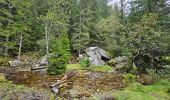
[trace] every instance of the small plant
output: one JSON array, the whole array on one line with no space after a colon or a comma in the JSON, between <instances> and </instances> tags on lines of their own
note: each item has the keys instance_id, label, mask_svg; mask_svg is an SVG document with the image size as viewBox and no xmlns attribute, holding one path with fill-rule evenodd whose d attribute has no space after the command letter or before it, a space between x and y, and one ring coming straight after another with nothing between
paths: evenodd
<instances>
[{"instance_id":1,"label":"small plant","mask_svg":"<svg viewBox=\"0 0 170 100\"><path fill-rule=\"evenodd\" d=\"M135 92L144 92L145 90L144 86L140 83L136 82L133 83L133 84L129 86L129 89Z\"/></svg>"},{"instance_id":2,"label":"small plant","mask_svg":"<svg viewBox=\"0 0 170 100\"><path fill-rule=\"evenodd\" d=\"M160 75L156 73L156 70L152 69L146 69L147 73L155 80L159 80L160 79Z\"/></svg>"},{"instance_id":3,"label":"small plant","mask_svg":"<svg viewBox=\"0 0 170 100\"><path fill-rule=\"evenodd\" d=\"M8 57L0 56L0 65L8 65L8 61L11 59Z\"/></svg>"},{"instance_id":4,"label":"small plant","mask_svg":"<svg viewBox=\"0 0 170 100\"><path fill-rule=\"evenodd\" d=\"M1 72L0 74L0 83L5 82L7 81L5 77Z\"/></svg>"},{"instance_id":5,"label":"small plant","mask_svg":"<svg viewBox=\"0 0 170 100\"><path fill-rule=\"evenodd\" d=\"M123 81L126 86L128 86L136 81L136 76L132 74L128 73L124 75L123 74L124 80Z\"/></svg>"},{"instance_id":6,"label":"small plant","mask_svg":"<svg viewBox=\"0 0 170 100\"><path fill-rule=\"evenodd\" d=\"M85 68L90 66L90 63L88 58L87 57L83 57L85 58L80 59L79 63L82 68Z\"/></svg>"}]
</instances>

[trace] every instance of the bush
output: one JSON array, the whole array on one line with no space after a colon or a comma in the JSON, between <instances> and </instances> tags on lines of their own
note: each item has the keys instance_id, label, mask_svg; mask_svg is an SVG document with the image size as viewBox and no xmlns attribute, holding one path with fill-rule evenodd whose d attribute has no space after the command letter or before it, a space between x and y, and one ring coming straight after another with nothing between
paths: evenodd
<instances>
[{"instance_id":1,"label":"bush","mask_svg":"<svg viewBox=\"0 0 170 100\"><path fill-rule=\"evenodd\" d=\"M82 68L85 68L90 66L90 63L88 58L87 57L83 57L85 58L80 59L79 63Z\"/></svg>"},{"instance_id":2,"label":"bush","mask_svg":"<svg viewBox=\"0 0 170 100\"><path fill-rule=\"evenodd\" d=\"M155 80L159 80L160 78L160 77L156 72L156 70L152 69L146 69L147 73Z\"/></svg>"},{"instance_id":3,"label":"bush","mask_svg":"<svg viewBox=\"0 0 170 100\"><path fill-rule=\"evenodd\" d=\"M163 69L159 70L158 73L158 75L159 73L162 78L166 78L170 80L170 65L167 65L163 66Z\"/></svg>"}]
</instances>

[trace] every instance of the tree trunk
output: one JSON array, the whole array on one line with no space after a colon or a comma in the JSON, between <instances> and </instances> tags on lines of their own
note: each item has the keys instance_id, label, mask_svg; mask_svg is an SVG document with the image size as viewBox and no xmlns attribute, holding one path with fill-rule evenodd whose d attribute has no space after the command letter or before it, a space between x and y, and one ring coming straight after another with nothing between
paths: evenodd
<instances>
[{"instance_id":1,"label":"tree trunk","mask_svg":"<svg viewBox=\"0 0 170 100\"><path fill-rule=\"evenodd\" d=\"M21 53L22 45L22 39L23 37L21 32L20 36L20 40L19 47L18 60L20 60Z\"/></svg>"},{"instance_id":2,"label":"tree trunk","mask_svg":"<svg viewBox=\"0 0 170 100\"><path fill-rule=\"evenodd\" d=\"M7 34L6 39L5 52L6 57L8 54L8 48L9 38L9 34L8 36ZM11 4L9 2L8 7L10 14L11 12ZM8 18L8 27L10 24L10 20Z\"/></svg>"},{"instance_id":3,"label":"tree trunk","mask_svg":"<svg viewBox=\"0 0 170 100\"><path fill-rule=\"evenodd\" d=\"M46 42L46 54L48 57L49 53L49 48L48 44L49 44L48 32L47 28L48 26L49 25L45 24L45 30Z\"/></svg>"},{"instance_id":4,"label":"tree trunk","mask_svg":"<svg viewBox=\"0 0 170 100\"><path fill-rule=\"evenodd\" d=\"M9 36L6 36L6 41L5 50L5 54L7 57L8 53L8 48Z\"/></svg>"},{"instance_id":5,"label":"tree trunk","mask_svg":"<svg viewBox=\"0 0 170 100\"><path fill-rule=\"evenodd\" d=\"M81 16L82 18L81 14L79 18L80 22L79 29L80 30L79 37L79 45L78 50L79 56L81 53L81 51L80 44L81 46L80 42L80 38L82 37L80 37L82 25L82 21L81 23L82 19Z\"/></svg>"},{"instance_id":6,"label":"tree trunk","mask_svg":"<svg viewBox=\"0 0 170 100\"><path fill-rule=\"evenodd\" d=\"M122 23L124 23L124 3L123 5L124 0L122 0L120 1L121 5L121 15Z\"/></svg>"}]
</instances>

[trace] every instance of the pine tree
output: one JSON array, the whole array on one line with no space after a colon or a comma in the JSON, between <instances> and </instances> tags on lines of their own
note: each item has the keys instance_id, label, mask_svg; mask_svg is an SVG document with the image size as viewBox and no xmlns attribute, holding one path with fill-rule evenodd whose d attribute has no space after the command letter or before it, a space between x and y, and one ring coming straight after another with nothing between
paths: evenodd
<instances>
[{"instance_id":1,"label":"pine tree","mask_svg":"<svg viewBox=\"0 0 170 100\"><path fill-rule=\"evenodd\" d=\"M64 32L59 36L58 41L57 39L54 45L53 44L53 48L52 52L54 52L51 54L54 54L50 56L48 60L49 62L48 69L48 73L53 75L58 74L63 74L61 73L65 72L67 62L68 62L70 55L70 45L69 41L70 42L66 33Z\"/></svg>"},{"instance_id":2,"label":"pine tree","mask_svg":"<svg viewBox=\"0 0 170 100\"><path fill-rule=\"evenodd\" d=\"M67 54L66 50L62 47L62 43L60 39L59 42L58 40L55 44L53 55L51 55L48 59L49 65L48 66L48 70L47 70L49 74L54 75L59 74L63 74L61 73L65 72L67 60Z\"/></svg>"},{"instance_id":3,"label":"pine tree","mask_svg":"<svg viewBox=\"0 0 170 100\"><path fill-rule=\"evenodd\" d=\"M53 34L48 33L48 36L55 36L55 38L51 46L52 47L50 51L53 55L49 57L48 73L51 74L60 74L64 72L66 68L66 65L69 59L70 53L70 40L68 38L67 31L68 31L69 13L69 2L64 0L60 0L58 1L54 1L53 4L54 4L51 9L49 13L51 13L52 17L49 19L52 20L53 26L52 24L51 33Z\"/></svg>"},{"instance_id":4,"label":"pine tree","mask_svg":"<svg viewBox=\"0 0 170 100\"><path fill-rule=\"evenodd\" d=\"M13 7L12 2L11 2L8 0L0 0L0 6L1 4L0 9L0 13L1 11L0 18L0 27L1 25L0 30L0 35L2 39L1 44L3 45L1 45L4 50L4 55L8 55L9 54L8 50L9 52L9 49L13 48L15 44L8 39L14 34L12 28L11 29L11 25L13 22Z\"/></svg>"}]
</instances>

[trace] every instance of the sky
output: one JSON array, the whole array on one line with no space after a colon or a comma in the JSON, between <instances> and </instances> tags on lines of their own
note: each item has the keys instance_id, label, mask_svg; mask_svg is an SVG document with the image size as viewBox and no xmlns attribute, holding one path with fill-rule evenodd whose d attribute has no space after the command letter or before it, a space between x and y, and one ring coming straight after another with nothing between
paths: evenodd
<instances>
[{"instance_id":1,"label":"sky","mask_svg":"<svg viewBox=\"0 0 170 100\"><path fill-rule=\"evenodd\" d=\"M125 12L123 13L127 14L129 12L129 8L130 6L128 2L132 0L124 0L124 6ZM117 3L120 8L120 1L122 0L110 0L109 6L110 5L114 6L115 3Z\"/></svg>"}]
</instances>

